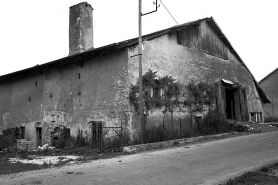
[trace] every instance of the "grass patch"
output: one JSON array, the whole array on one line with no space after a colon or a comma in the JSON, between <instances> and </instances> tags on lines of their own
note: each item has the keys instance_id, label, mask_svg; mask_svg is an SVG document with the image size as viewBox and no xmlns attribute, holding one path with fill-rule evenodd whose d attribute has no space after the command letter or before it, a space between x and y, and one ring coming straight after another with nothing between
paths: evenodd
<instances>
[{"instance_id":1,"label":"grass patch","mask_svg":"<svg viewBox=\"0 0 278 185\"><path fill-rule=\"evenodd\" d=\"M253 184L262 185L270 185L278 184L278 177L269 175L261 172L249 172L241 176L234 179L230 179L225 185L255 185Z\"/></svg>"},{"instance_id":2,"label":"grass patch","mask_svg":"<svg viewBox=\"0 0 278 185\"><path fill-rule=\"evenodd\" d=\"M274 124L267 124L273 126L278 127L278 124L276 123L272 123Z\"/></svg>"},{"instance_id":3,"label":"grass patch","mask_svg":"<svg viewBox=\"0 0 278 185\"><path fill-rule=\"evenodd\" d=\"M233 179L231 179L224 184L225 185L255 185L253 184L260 185L271 185L278 184L278 174L274 174L273 171L273 169L278 169L278 163L275 164L270 166L265 166L263 167L259 170L252 172L248 172L240 176Z\"/></svg>"}]
</instances>

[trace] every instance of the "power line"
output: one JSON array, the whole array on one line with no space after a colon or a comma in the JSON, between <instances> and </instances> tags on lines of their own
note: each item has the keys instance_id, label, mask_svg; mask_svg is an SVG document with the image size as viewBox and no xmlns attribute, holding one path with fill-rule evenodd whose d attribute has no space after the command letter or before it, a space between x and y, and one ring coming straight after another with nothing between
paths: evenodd
<instances>
[{"instance_id":1,"label":"power line","mask_svg":"<svg viewBox=\"0 0 278 185\"><path fill-rule=\"evenodd\" d=\"M179 24L170 12L167 8L163 3L162 0L160 0L161 3L167 11L177 24L178 26Z\"/></svg>"}]
</instances>

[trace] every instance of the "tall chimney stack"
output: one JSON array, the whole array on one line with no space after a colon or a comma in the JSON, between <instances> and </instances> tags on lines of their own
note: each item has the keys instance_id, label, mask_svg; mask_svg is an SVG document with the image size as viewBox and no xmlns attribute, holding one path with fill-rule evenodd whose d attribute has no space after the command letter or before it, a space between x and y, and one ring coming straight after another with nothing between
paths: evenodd
<instances>
[{"instance_id":1,"label":"tall chimney stack","mask_svg":"<svg viewBox=\"0 0 278 185\"><path fill-rule=\"evenodd\" d=\"M83 3L80 3L70 7L69 24L69 55L73 55L79 53L81 53L90 49L93 49L94 45L93 34L93 9L89 3L85 2L81 2Z\"/></svg>"}]
</instances>

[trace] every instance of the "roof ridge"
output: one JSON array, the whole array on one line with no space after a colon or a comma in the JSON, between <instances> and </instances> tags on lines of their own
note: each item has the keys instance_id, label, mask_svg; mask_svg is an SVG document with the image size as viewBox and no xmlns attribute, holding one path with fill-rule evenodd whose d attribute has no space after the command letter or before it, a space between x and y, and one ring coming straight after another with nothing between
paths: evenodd
<instances>
[{"instance_id":1,"label":"roof ridge","mask_svg":"<svg viewBox=\"0 0 278 185\"><path fill-rule=\"evenodd\" d=\"M258 82L259 84L263 81L265 80L271 75L275 72L276 72L277 69L278 71L278 67L271 72Z\"/></svg>"}]
</instances>

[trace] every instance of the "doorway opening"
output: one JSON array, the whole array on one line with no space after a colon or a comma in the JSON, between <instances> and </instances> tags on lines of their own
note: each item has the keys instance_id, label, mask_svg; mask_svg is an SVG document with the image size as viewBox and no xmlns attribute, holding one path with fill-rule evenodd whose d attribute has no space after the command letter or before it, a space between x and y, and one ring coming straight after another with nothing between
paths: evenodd
<instances>
[{"instance_id":1,"label":"doorway opening","mask_svg":"<svg viewBox=\"0 0 278 185\"><path fill-rule=\"evenodd\" d=\"M231 89L225 88L226 94L226 108L225 112L226 110L226 115L227 119L234 119L235 117L235 106L234 95L234 91Z\"/></svg>"},{"instance_id":2,"label":"doorway opening","mask_svg":"<svg viewBox=\"0 0 278 185\"><path fill-rule=\"evenodd\" d=\"M36 127L36 131L37 143L37 147L40 146L42 146L42 128L40 127Z\"/></svg>"},{"instance_id":3,"label":"doorway opening","mask_svg":"<svg viewBox=\"0 0 278 185\"><path fill-rule=\"evenodd\" d=\"M248 109L247 104L246 92L246 88L242 87L241 85L232 83L233 82L225 83L223 81L221 89L222 95L223 105L223 109L225 113L227 119L233 119L241 121L248 121L249 119Z\"/></svg>"},{"instance_id":4,"label":"doorway opening","mask_svg":"<svg viewBox=\"0 0 278 185\"><path fill-rule=\"evenodd\" d=\"M92 144L97 143L97 142L102 135L102 124L103 126L102 122L96 122L95 121L91 122L92 126L91 124L92 131L91 136L92 134Z\"/></svg>"},{"instance_id":5,"label":"doorway opening","mask_svg":"<svg viewBox=\"0 0 278 185\"><path fill-rule=\"evenodd\" d=\"M25 139L25 127L20 127L20 135L21 139Z\"/></svg>"}]
</instances>

